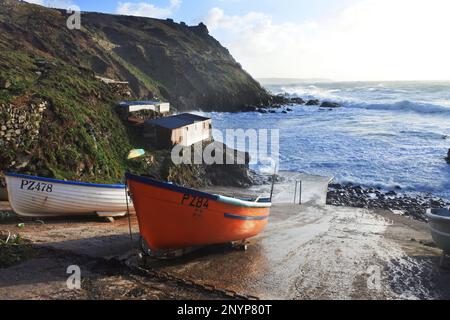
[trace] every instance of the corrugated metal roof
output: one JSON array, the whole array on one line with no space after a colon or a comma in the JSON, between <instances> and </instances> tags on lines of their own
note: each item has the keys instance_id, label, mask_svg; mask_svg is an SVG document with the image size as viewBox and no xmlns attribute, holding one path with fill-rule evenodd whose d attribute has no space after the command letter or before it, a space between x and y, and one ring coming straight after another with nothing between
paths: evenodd
<instances>
[{"instance_id":1,"label":"corrugated metal roof","mask_svg":"<svg viewBox=\"0 0 450 320\"><path fill-rule=\"evenodd\" d=\"M167 117L151 120L147 120L144 124L163 127L169 129L174 129L186 126L194 123L209 120L211 119L193 114L185 113L183 114Z\"/></svg>"}]
</instances>

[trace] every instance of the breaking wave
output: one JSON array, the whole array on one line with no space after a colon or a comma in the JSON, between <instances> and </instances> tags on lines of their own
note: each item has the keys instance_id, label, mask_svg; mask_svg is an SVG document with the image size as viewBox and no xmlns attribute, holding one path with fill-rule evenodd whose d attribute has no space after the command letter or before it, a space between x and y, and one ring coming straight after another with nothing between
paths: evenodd
<instances>
[{"instance_id":1,"label":"breaking wave","mask_svg":"<svg viewBox=\"0 0 450 320\"><path fill-rule=\"evenodd\" d=\"M292 112L284 113L280 111L272 114L248 113L233 114L223 113L208 113L214 120L214 128L220 129L237 128L271 129L276 128L280 130L280 170L305 173L335 178L336 183L349 183L404 192L429 192L437 196L450 199L450 167L445 160L450 146L450 83L415 83L409 82L361 83L316 83L288 83L272 84L269 90L274 93L282 93L305 100L315 98L324 101L339 102L344 107L331 111L319 112L320 107L300 106L291 107ZM270 174L274 170L263 164L251 168Z\"/></svg>"},{"instance_id":2,"label":"breaking wave","mask_svg":"<svg viewBox=\"0 0 450 320\"><path fill-rule=\"evenodd\" d=\"M309 84L301 83L272 87L271 91L277 93L284 93L292 97L300 97L304 99L319 99L323 101L329 101L341 103L344 107L376 110L382 110L423 113L436 114L450 114L450 82L427 83L415 82L393 82L379 83L367 82L347 83L331 82L329 83L321 83Z\"/></svg>"},{"instance_id":3,"label":"breaking wave","mask_svg":"<svg viewBox=\"0 0 450 320\"><path fill-rule=\"evenodd\" d=\"M428 103L417 102L409 101L400 101L393 103L382 103L378 104L368 103L344 103L344 107L355 108L359 108L373 110L382 110L399 111L436 114L434 113L442 113L450 115L450 107Z\"/></svg>"}]
</instances>

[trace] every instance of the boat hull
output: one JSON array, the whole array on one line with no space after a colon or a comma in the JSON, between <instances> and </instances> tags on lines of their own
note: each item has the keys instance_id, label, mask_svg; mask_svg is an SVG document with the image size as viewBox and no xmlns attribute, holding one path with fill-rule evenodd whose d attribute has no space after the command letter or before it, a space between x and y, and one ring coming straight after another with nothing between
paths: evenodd
<instances>
[{"instance_id":1,"label":"boat hull","mask_svg":"<svg viewBox=\"0 0 450 320\"><path fill-rule=\"evenodd\" d=\"M127 215L127 207L125 189L125 185L105 185L74 182L16 174L7 174L6 179L10 205L15 213L21 216L34 217L50 217L84 215L93 215L98 214L102 216L115 217ZM135 211L130 199L128 199L130 211Z\"/></svg>"},{"instance_id":2,"label":"boat hull","mask_svg":"<svg viewBox=\"0 0 450 320\"><path fill-rule=\"evenodd\" d=\"M429 225L431 230L432 238L439 248L450 254L450 216L444 216L439 214L435 214L437 211L426 213L429 221Z\"/></svg>"},{"instance_id":3,"label":"boat hull","mask_svg":"<svg viewBox=\"0 0 450 320\"><path fill-rule=\"evenodd\" d=\"M235 204L232 199L225 200L219 196L204 193L194 190L162 183L150 179L127 175L127 181L133 200L139 224L140 232L149 248L153 251L171 250L192 247L225 243L247 239L258 235L267 225L270 212L270 203L261 204L245 202L242 206L237 200Z\"/></svg>"}]
</instances>

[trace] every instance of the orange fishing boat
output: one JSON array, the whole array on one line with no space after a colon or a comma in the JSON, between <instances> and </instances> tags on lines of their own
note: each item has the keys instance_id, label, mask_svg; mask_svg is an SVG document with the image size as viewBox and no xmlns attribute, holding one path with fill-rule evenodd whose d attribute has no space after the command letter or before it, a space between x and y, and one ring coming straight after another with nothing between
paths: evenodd
<instances>
[{"instance_id":1,"label":"orange fishing boat","mask_svg":"<svg viewBox=\"0 0 450 320\"><path fill-rule=\"evenodd\" d=\"M206 193L144 177L127 174L126 178L137 216L141 235L149 249L153 252L184 249L193 247L242 241L257 235L266 227L269 218L271 205L270 199L238 199Z\"/></svg>"}]
</instances>

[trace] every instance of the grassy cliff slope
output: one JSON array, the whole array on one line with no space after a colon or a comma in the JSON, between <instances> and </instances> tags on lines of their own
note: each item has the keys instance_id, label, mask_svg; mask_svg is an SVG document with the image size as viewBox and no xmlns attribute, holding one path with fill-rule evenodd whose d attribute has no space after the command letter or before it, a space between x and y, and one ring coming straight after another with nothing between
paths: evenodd
<instances>
[{"instance_id":1,"label":"grassy cliff slope","mask_svg":"<svg viewBox=\"0 0 450 320\"><path fill-rule=\"evenodd\" d=\"M126 171L151 174L161 179L167 179L187 185L197 186L206 183L213 183L221 169L198 166L175 166L171 163L169 151L152 150L141 137L139 130L123 123L115 110L116 102L124 98L119 92L94 77L98 75L129 81L135 98L157 95L168 100L180 109L204 109L237 110L241 105L265 99L266 94L252 78L241 69L224 48L201 27L192 28L161 20L94 14L82 14L82 30L69 30L66 26L66 15L60 11L11 0L0 0L0 172L15 171L65 179L99 182L119 182ZM125 158L131 148L147 148L147 157L136 161L129 161ZM242 167L229 184L248 183L247 171Z\"/></svg>"},{"instance_id":2,"label":"grassy cliff slope","mask_svg":"<svg viewBox=\"0 0 450 320\"><path fill-rule=\"evenodd\" d=\"M193 27L165 20L94 13L81 13L81 30L70 30L65 26L69 15L63 10L56 10L12 0L0 0L0 49L10 49L22 52L32 52L40 56L55 58L70 64L87 68L102 76L129 81L136 98L150 98L154 96L168 100L177 110L202 110L237 111L248 105L258 105L267 103L270 98L266 91L248 74L241 67L221 44L208 34L207 28L202 24Z\"/></svg>"}]
</instances>

